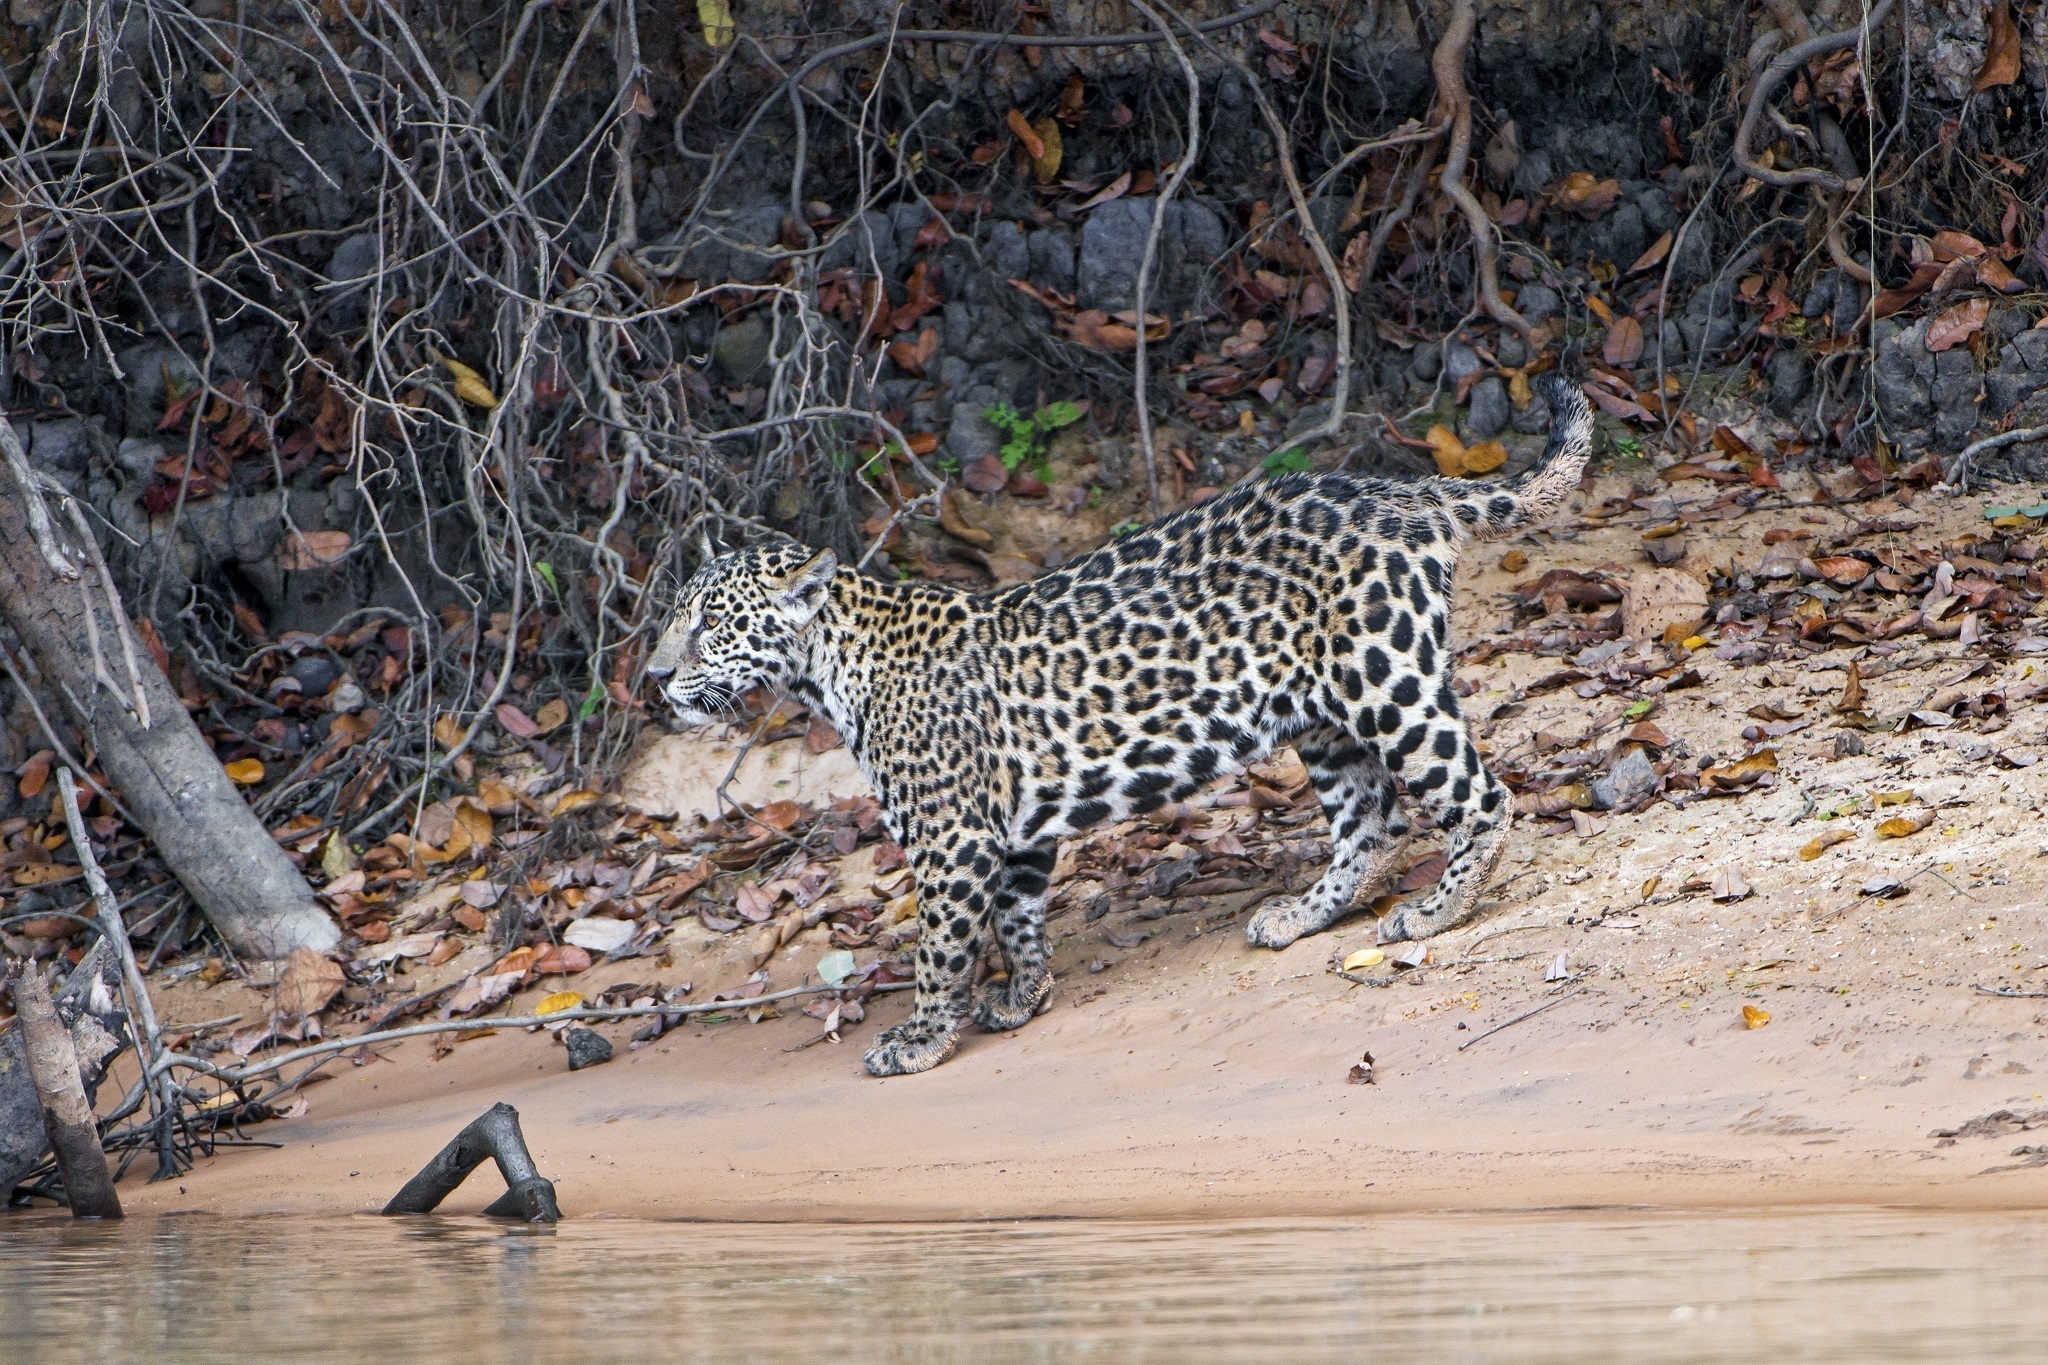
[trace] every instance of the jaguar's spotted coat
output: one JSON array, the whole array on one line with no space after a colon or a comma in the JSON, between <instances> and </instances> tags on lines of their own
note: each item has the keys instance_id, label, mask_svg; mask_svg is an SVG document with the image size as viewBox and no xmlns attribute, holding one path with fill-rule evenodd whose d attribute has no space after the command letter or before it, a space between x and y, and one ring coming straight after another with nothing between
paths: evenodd
<instances>
[{"instance_id":1,"label":"jaguar's spotted coat","mask_svg":"<svg viewBox=\"0 0 2048 1365\"><path fill-rule=\"evenodd\" d=\"M1396 862L1408 831L1401 791L1428 811L1449 841L1447 868L1432 894L1381 922L1383 940L1429 937L1470 917L1509 817L1505 791L1484 767L1459 715L1448 635L1454 564L1463 540L1516 530L1553 510L1577 482L1590 451L1591 414L1577 387L1553 375L1543 390L1554 419L1544 461L1515 481L1493 487L1437 478L1407 484L1345 475L1292 475L1241 485L1030 582L979 595L929 583L885 584L838 567L835 558L783 540L712 558L689 583L649 667L683 724L702 724L757 684L783 689L824 712L843 735L878 794L888 827L906 850L920 890L916 1004L908 1022L883 1032L864 1060L877 1076L924 1071L951 1055L964 1014L991 1031L1020 1027L1042 1007L1052 988L1042 910L1059 837L1185 797L1214 777L1292 743L1309 769L1331 825L1332 863L1308 894L1268 902L1247 925L1251 943L1277 948L1332 924ZM973 969L991 932L1008 974L969 996Z\"/></svg>"}]
</instances>

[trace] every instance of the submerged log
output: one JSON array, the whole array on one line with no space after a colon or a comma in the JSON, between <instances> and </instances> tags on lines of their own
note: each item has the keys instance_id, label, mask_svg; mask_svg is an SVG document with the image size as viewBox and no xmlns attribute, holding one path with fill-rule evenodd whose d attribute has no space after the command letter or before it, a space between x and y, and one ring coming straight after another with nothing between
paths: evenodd
<instances>
[{"instance_id":1,"label":"submerged log","mask_svg":"<svg viewBox=\"0 0 2048 1365\"><path fill-rule=\"evenodd\" d=\"M85 1091L89 1100L114 1059L129 1045L130 1024L120 1002L120 967L111 945L103 941L94 945L55 993L54 1005L60 1022L69 1030ZM42 1115L42 1104L30 1076L28 1053L21 1025L0 1025L0 1201L51 1150Z\"/></svg>"},{"instance_id":2,"label":"submerged log","mask_svg":"<svg viewBox=\"0 0 2048 1365\"><path fill-rule=\"evenodd\" d=\"M18 1025L23 1038L28 1071L38 1098L47 1137L53 1149L72 1215L77 1218L121 1218L122 1211L81 1076L79 1061L71 1034L57 1014L47 987L33 964L26 965L11 983Z\"/></svg>"},{"instance_id":3,"label":"submerged log","mask_svg":"<svg viewBox=\"0 0 2048 1365\"><path fill-rule=\"evenodd\" d=\"M467 1126L381 1210L386 1215L427 1213L432 1211L487 1157L495 1160L508 1191L484 1211L489 1216L520 1218L529 1222L556 1222L561 1218L553 1183L539 1174L523 1138L516 1109L501 1101Z\"/></svg>"}]
</instances>

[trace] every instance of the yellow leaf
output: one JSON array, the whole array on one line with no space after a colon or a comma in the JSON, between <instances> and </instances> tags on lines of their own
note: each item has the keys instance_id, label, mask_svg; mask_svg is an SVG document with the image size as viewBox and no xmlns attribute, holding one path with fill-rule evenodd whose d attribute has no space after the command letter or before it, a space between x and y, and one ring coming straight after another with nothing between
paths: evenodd
<instances>
[{"instance_id":1,"label":"yellow leaf","mask_svg":"<svg viewBox=\"0 0 2048 1365\"><path fill-rule=\"evenodd\" d=\"M1804 861L1812 861L1820 857L1830 847L1853 839L1854 835L1848 829L1833 829L1824 832L1810 841L1799 850L1799 857Z\"/></svg>"},{"instance_id":2,"label":"yellow leaf","mask_svg":"<svg viewBox=\"0 0 2048 1365\"><path fill-rule=\"evenodd\" d=\"M265 777L265 767L260 760L253 758L245 758L224 765L226 773L236 785L251 786L261 783Z\"/></svg>"},{"instance_id":3,"label":"yellow leaf","mask_svg":"<svg viewBox=\"0 0 2048 1365\"><path fill-rule=\"evenodd\" d=\"M723 47L732 41L736 33L736 27L727 0L697 0L697 12L705 42L714 49Z\"/></svg>"},{"instance_id":4,"label":"yellow leaf","mask_svg":"<svg viewBox=\"0 0 2048 1365\"><path fill-rule=\"evenodd\" d=\"M16 869L12 873L14 886L21 887L48 885L71 881L83 875L81 867L55 863L29 864Z\"/></svg>"},{"instance_id":5,"label":"yellow leaf","mask_svg":"<svg viewBox=\"0 0 2048 1365\"><path fill-rule=\"evenodd\" d=\"M453 750L460 744L465 734L465 729L453 713L444 713L435 722L433 729L434 739L445 749Z\"/></svg>"},{"instance_id":6,"label":"yellow leaf","mask_svg":"<svg viewBox=\"0 0 2048 1365\"><path fill-rule=\"evenodd\" d=\"M1346 971L1354 971L1378 965L1385 960L1385 954L1377 948L1357 950L1342 961L1342 969Z\"/></svg>"},{"instance_id":7,"label":"yellow leaf","mask_svg":"<svg viewBox=\"0 0 2048 1365\"><path fill-rule=\"evenodd\" d=\"M1698 650L1709 643L1706 637L1694 635L1686 638L1682 643L1683 647L1690 651Z\"/></svg>"},{"instance_id":8,"label":"yellow leaf","mask_svg":"<svg viewBox=\"0 0 2048 1365\"><path fill-rule=\"evenodd\" d=\"M585 789L575 789L563 794L556 802L550 814L550 818L557 818L598 802L601 798L598 793Z\"/></svg>"},{"instance_id":9,"label":"yellow leaf","mask_svg":"<svg viewBox=\"0 0 2048 1365\"><path fill-rule=\"evenodd\" d=\"M1742 1008L1742 1016L1747 1029L1754 1030L1765 1026L1772 1020L1769 1012L1755 1006L1746 1004Z\"/></svg>"},{"instance_id":10,"label":"yellow leaf","mask_svg":"<svg viewBox=\"0 0 2048 1365\"><path fill-rule=\"evenodd\" d=\"M1505 446L1497 440L1489 440L1465 449L1463 460L1465 473L1469 475L1491 472L1505 463L1507 452Z\"/></svg>"},{"instance_id":11,"label":"yellow leaf","mask_svg":"<svg viewBox=\"0 0 2048 1365\"><path fill-rule=\"evenodd\" d=\"M492 818L487 809L476 798L465 796L457 801L455 814L456 827L466 831L473 846L479 849L488 849L493 842L494 830Z\"/></svg>"},{"instance_id":12,"label":"yellow leaf","mask_svg":"<svg viewBox=\"0 0 2048 1365\"><path fill-rule=\"evenodd\" d=\"M1908 804L1912 799L1912 792L1908 790L1895 791L1875 794L1873 801L1874 808L1880 809L1891 806Z\"/></svg>"},{"instance_id":13,"label":"yellow leaf","mask_svg":"<svg viewBox=\"0 0 2048 1365\"><path fill-rule=\"evenodd\" d=\"M1063 159L1063 143L1058 123L1052 118L1043 118L1030 125L1044 148L1042 153L1033 157L1033 169L1035 178L1039 184L1049 184L1056 178Z\"/></svg>"},{"instance_id":14,"label":"yellow leaf","mask_svg":"<svg viewBox=\"0 0 2048 1365\"><path fill-rule=\"evenodd\" d=\"M1512 403L1517 410L1526 409L1533 399L1533 390L1525 369L1507 369L1502 372L1509 375L1509 392Z\"/></svg>"},{"instance_id":15,"label":"yellow leaf","mask_svg":"<svg viewBox=\"0 0 2048 1365\"><path fill-rule=\"evenodd\" d=\"M534 718L538 727L538 735L545 735L558 728L567 720L569 713L568 704L559 698L543 704L536 713Z\"/></svg>"},{"instance_id":16,"label":"yellow leaf","mask_svg":"<svg viewBox=\"0 0 2048 1365\"><path fill-rule=\"evenodd\" d=\"M1445 477L1457 477L1465 472L1465 448L1455 432L1445 425L1436 424L1426 434L1424 439L1432 449L1440 474Z\"/></svg>"},{"instance_id":17,"label":"yellow leaf","mask_svg":"<svg viewBox=\"0 0 2048 1365\"><path fill-rule=\"evenodd\" d=\"M323 844L321 852L321 868L331 880L344 876L352 870L355 864L348 845L341 831L337 829L330 834Z\"/></svg>"},{"instance_id":18,"label":"yellow leaf","mask_svg":"<svg viewBox=\"0 0 2048 1365\"><path fill-rule=\"evenodd\" d=\"M470 404L487 409L495 408L498 404L498 399L476 370L459 361L443 356L438 359L454 378L454 386L457 396Z\"/></svg>"},{"instance_id":19,"label":"yellow leaf","mask_svg":"<svg viewBox=\"0 0 2048 1365\"><path fill-rule=\"evenodd\" d=\"M584 998L580 993L573 991L563 991L550 994L541 1000L535 1009L536 1016L545 1016L578 1008L584 1003Z\"/></svg>"},{"instance_id":20,"label":"yellow leaf","mask_svg":"<svg viewBox=\"0 0 2048 1365\"><path fill-rule=\"evenodd\" d=\"M1606 303L1596 295L1589 295L1585 298L1589 310L1599 317L1604 325L1613 323L1614 315Z\"/></svg>"},{"instance_id":21,"label":"yellow leaf","mask_svg":"<svg viewBox=\"0 0 2048 1365\"><path fill-rule=\"evenodd\" d=\"M1877 825L1877 832L1881 837L1896 838L1905 837L1918 832L1932 823L1934 817L1930 810L1914 816L1896 816Z\"/></svg>"}]
</instances>

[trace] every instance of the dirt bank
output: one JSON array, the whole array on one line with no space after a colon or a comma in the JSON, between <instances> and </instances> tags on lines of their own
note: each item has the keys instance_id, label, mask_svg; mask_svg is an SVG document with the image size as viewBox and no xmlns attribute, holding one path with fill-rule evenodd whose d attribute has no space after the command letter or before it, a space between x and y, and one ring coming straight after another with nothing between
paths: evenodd
<instances>
[{"instance_id":1,"label":"dirt bank","mask_svg":"<svg viewBox=\"0 0 2048 1365\"><path fill-rule=\"evenodd\" d=\"M1373 943L1369 916L1274 954L1243 943L1243 907L1213 900L1194 912L1126 904L1093 921L1079 903L1057 916L1059 988L1052 1011L1016 1035L972 1035L953 1062L928 1075L876 1082L859 1068L864 1041L908 1011L905 995L879 996L843 1043L822 1042L810 1016L689 1026L632 1049L633 1023L607 1026L619 1059L572 1075L549 1037L506 1032L461 1043L437 1061L430 1038L407 1041L306 1090L306 1114L250 1132L283 1147L225 1152L176 1183L122 1190L131 1209L358 1210L377 1206L460 1125L496 1099L515 1103L569 1214L790 1220L1253 1215L1619 1204L2048 1206L2048 1133L2048 1054L2048 939L2040 920L2048 840L2040 815L2048 716L2026 698L2026 652L1913 636L1861 659L1870 729L1837 728L1846 649L1752 664L1742 652L1697 645L1687 661L1700 683L1659 693L1650 715L1682 769L1742 754L1760 707L1814 722L1778 721L1774 780L1727 796L1518 819L1487 916L1430 944L1426 966L1360 968L1365 985L1332 974L1332 961ZM1617 732L1619 701L1550 684L1559 661L1512 649L1462 671L1499 765ZM1468 642L1503 630L1507 587L1555 568L1642 570L1646 514L1594 515L1628 487L1610 478L1583 499L1580 519L1517 545L1530 562L1511 575L1485 547L1464 566L1459 628ZM1688 564L1757 566L1770 530L1854 531L1787 475L1789 505L1692 525ZM1871 545L1931 545L1984 531L1982 499L1861 504L1857 517L1890 521ZM662 985L693 980L696 1001L737 984L753 967L741 940L682 919ZM1969 689L2014 697L2007 714L1889 724L1980 663ZM164 992L174 1019L214 1019L249 1004L240 985L185 982ZM820 925L770 962L770 986L795 984L825 946ZM593 967L576 988L650 976L644 959ZM497 1193L481 1178L450 1207L475 1211ZM1346 1082L1362 1053L1375 1057L1373 1085ZM1256 822L1262 813L1218 806L1202 818ZM1879 827L1903 812L1923 827L1893 838ZM1819 833L1848 835L1806 859ZM1891 880L1904 896L1859 894ZM543 985L508 1004L526 1014Z\"/></svg>"}]
</instances>

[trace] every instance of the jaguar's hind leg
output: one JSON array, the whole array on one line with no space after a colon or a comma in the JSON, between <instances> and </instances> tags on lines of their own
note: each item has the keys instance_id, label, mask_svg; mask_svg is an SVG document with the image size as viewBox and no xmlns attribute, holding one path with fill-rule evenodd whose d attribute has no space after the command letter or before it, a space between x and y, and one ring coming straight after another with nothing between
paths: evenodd
<instances>
[{"instance_id":1,"label":"jaguar's hind leg","mask_svg":"<svg viewBox=\"0 0 2048 1365\"><path fill-rule=\"evenodd\" d=\"M1056 857L1056 844L1049 842L1010 851L1005 858L1002 888L996 893L993 933L1006 973L1005 979L986 983L976 991L972 1015L979 1026L991 1032L1018 1029L1041 1011L1050 996L1052 986L1044 912L1045 898Z\"/></svg>"},{"instance_id":2,"label":"jaguar's hind leg","mask_svg":"<svg viewBox=\"0 0 2048 1365\"><path fill-rule=\"evenodd\" d=\"M1380 921L1379 936L1382 943L1427 938L1468 921L1477 911L1478 899L1502 853L1511 812L1506 790L1484 766L1460 718L1437 716L1425 754L1430 759L1419 775L1408 778L1408 794L1424 806L1447 839L1445 873L1430 894Z\"/></svg>"},{"instance_id":3,"label":"jaguar's hind leg","mask_svg":"<svg viewBox=\"0 0 2048 1365\"><path fill-rule=\"evenodd\" d=\"M1411 830L1401 811L1399 790L1376 749L1343 730L1328 726L1297 738L1295 744L1329 819L1333 859L1321 878L1306 894L1268 900L1247 924L1246 937L1254 945L1278 949L1330 926L1349 912L1359 893L1376 885L1394 865Z\"/></svg>"}]
</instances>

